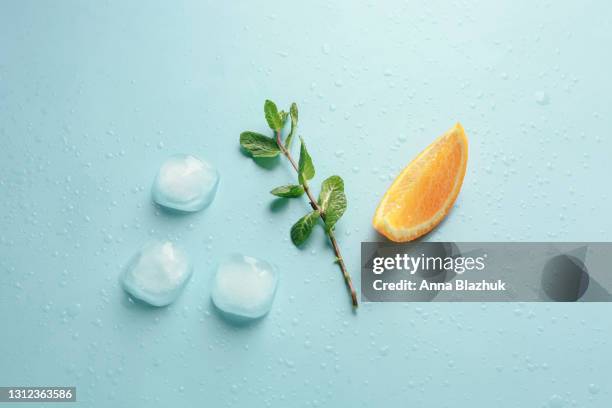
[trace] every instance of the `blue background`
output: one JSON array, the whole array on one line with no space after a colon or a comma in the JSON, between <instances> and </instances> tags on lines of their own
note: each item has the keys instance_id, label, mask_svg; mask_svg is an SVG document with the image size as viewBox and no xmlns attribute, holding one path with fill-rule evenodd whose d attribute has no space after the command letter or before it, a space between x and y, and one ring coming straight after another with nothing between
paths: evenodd
<instances>
[{"instance_id":1,"label":"blue background","mask_svg":"<svg viewBox=\"0 0 612 408\"><path fill-rule=\"evenodd\" d=\"M332 173L345 178L349 207L338 227L339 243L358 284L360 241L381 239L371 229L371 217L381 196L400 169L437 136L460 120L470 137L470 160L462 192L451 215L426 240L485 241L610 241L611 231L609 179L612 168L609 116L612 103L612 2L459 1L217 2L55 1L15 0L0 5L0 385L77 385L79 406L104 407L176 406L253 407L379 406L442 407L608 407L612 391L611 306L604 304L364 304L352 314L341 277L320 228L301 251L289 242L289 228L308 208L305 201L275 202L268 190L295 180L286 161L264 169L239 152L238 137L241 130L267 131L262 110L266 97L287 108L293 100L300 106L300 133L308 142L317 170L315 185ZM253 326L235 327L220 319L210 302L210 279L216 262L231 251L256 255L278 265L282 277L271 314ZM167 238L188 250L197 270L181 298L169 308L151 309L131 303L116 281L123 265L146 241ZM150 201L150 185L162 160L179 152L195 154L216 164L222 177L215 202L203 212L179 217L160 212Z\"/></svg>"}]
</instances>

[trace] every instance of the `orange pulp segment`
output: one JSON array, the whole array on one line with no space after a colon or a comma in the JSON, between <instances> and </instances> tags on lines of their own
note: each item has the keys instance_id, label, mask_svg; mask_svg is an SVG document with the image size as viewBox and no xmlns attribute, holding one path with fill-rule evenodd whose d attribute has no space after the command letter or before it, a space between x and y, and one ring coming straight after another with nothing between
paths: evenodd
<instances>
[{"instance_id":1,"label":"orange pulp segment","mask_svg":"<svg viewBox=\"0 0 612 408\"><path fill-rule=\"evenodd\" d=\"M439 137L424 150L409 164L402 171L389 188L383 197L374 215L373 226L380 233L392 241L405 242L413 240L429 232L444 219L452 207L460 191L466 170L468 155L468 140L463 128L458 122L454 127Z\"/></svg>"}]
</instances>

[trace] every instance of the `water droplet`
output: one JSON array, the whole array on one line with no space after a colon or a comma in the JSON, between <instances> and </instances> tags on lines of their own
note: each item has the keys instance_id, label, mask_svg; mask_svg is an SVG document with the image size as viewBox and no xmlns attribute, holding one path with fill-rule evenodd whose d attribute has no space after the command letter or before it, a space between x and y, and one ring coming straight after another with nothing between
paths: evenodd
<instances>
[{"instance_id":1,"label":"water droplet","mask_svg":"<svg viewBox=\"0 0 612 408\"><path fill-rule=\"evenodd\" d=\"M561 408L564 406L564 402L561 396L555 394L550 397L548 404L549 408Z\"/></svg>"},{"instance_id":2,"label":"water droplet","mask_svg":"<svg viewBox=\"0 0 612 408\"><path fill-rule=\"evenodd\" d=\"M71 317L75 317L79 314L81 309L81 305L79 303L75 303L77 304L72 305L67 308L67 312Z\"/></svg>"},{"instance_id":3,"label":"water droplet","mask_svg":"<svg viewBox=\"0 0 612 408\"><path fill-rule=\"evenodd\" d=\"M536 101L539 105L548 105L549 101L549 97L548 94L542 91L537 91L536 93L535 91L534 97Z\"/></svg>"},{"instance_id":4,"label":"water droplet","mask_svg":"<svg viewBox=\"0 0 612 408\"><path fill-rule=\"evenodd\" d=\"M594 395L598 394L600 390L598 386L594 384L589 384L588 388L589 392L590 393Z\"/></svg>"}]
</instances>

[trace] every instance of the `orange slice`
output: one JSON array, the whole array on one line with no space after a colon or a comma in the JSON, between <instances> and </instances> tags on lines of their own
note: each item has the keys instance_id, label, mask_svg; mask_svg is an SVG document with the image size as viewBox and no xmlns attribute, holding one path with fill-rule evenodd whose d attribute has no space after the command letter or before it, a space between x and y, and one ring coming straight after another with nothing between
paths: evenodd
<instances>
[{"instance_id":1,"label":"orange slice","mask_svg":"<svg viewBox=\"0 0 612 408\"><path fill-rule=\"evenodd\" d=\"M443 220L452 207L460 191L465 174L468 156L468 141L463 128L458 122L454 127L438 138L423 151L409 164L402 171L389 188L382 199L374 215L373 226L380 233L392 241L405 242L413 240L429 232Z\"/></svg>"}]
</instances>

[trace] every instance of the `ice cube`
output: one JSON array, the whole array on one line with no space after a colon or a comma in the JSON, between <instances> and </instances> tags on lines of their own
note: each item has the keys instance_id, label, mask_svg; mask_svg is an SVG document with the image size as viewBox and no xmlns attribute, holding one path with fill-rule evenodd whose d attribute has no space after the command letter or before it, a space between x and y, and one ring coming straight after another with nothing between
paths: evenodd
<instances>
[{"instance_id":1,"label":"ice cube","mask_svg":"<svg viewBox=\"0 0 612 408\"><path fill-rule=\"evenodd\" d=\"M212 299L217 308L231 317L235 317L239 319L257 319L268 313L272 305L278 282L278 271L267 262L253 257L233 254L219 264L214 278L212 290Z\"/></svg>"},{"instance_id":2,"label":"ice cube","mask_svg":"<svg viewBox=\"0 0 612 408\"><path fill-rule=\"evenodd\" d=\"M166 241L152 243L145 246L133 256L124 270L121 279L123 288L134 297L154 306L165 306L171 303L177 298L188 281L192 274L192 267L186 254L171 242Z\"/></svg>"},{"instance_id":3,"label":"ice cube","mask_svg":"<svg viewBox=\"0 0 612 408\"><path fill-rule=\"evenodd\" d=\"M169 157L161 166L154 182L152 190L153 200L161 206L181 211L192 212L198 211L208 206L214 199L219 181L219 173L213 165L194 156L181 154Z\"/></svg>"}]
</instances>

